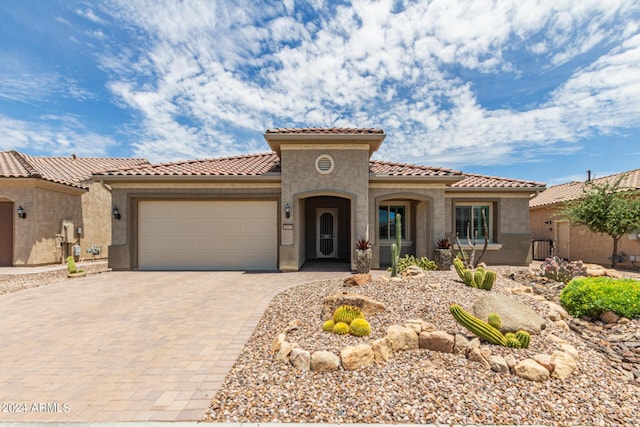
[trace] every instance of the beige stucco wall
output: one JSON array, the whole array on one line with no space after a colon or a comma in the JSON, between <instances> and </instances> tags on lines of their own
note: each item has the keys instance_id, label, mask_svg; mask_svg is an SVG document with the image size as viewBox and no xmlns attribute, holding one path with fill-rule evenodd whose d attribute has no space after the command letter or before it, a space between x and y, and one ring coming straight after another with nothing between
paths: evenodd
<instances>
[{"instance_id":1,"label":"beige stucco wall","mask_svg":"<svg viewBox=\"0 0 640 427\"><path fill-rule=\"evenodd\" d=\"M502 193L458 192L448 193L445 201L446 235L455 243L455 203L460 202L483 202L492 203L494 207L493 222L495 243L502 245L496 250L487 250L482 262L495 265L528 265L531 261L531 235L529 227L529 193L514 193L506 194ZM478 257L483 247L479 246L476 253ZM463 249L468 248L464 244Z\"/></svg>"},{"instance_id":2,"label":"beige stucco wall","mask_svg":"<svg viewBox=\"0 0 640 427\"><path fill-rule=\"evenodd\" d=\"M188 182L125 182L119 181L108 183L112 188L112 204L117 206L121 214L121 220L112 219L112 243L109 249L109 266L115 270L128 270L137 268L137 205L140 200L192 200L196 199L213 200L234 199L234 200L262 198L272 200L279 200L280 192L278 182ZM280 227L280 223L273 226Z\"/></svg>"},{"instance_id":3,"label":"beige stucco wall","mask_svg":"<svg viewBox=\"0 0 640 427\"><path fill-rule=\"evenodd\" d=\"M62 220L72 221L76 227L82 224L83 213L81 199L84 190L76 189L64 185L51 183L37 179L3 179L0 188L0 199L14 202L15 206L21 205L27 214L26 219L14 218L14 246L13 265L20 266L41 265L62 262L63 253L60 249L59 241L55 235L61 233ZM75 237L70 243L77 243Z\"/></svg>"},{"instance_id":4,"label":"beige stucco wall","mask_svg":"<svg viewBox=\"0 0 640 427\"><path fill-rule=\"evenodd\" d=\"M610 258L613 248L613 239L606 235L591 233L583 226L568 227L567 234L557 232L563 220L556 207L532 208L530 214L532 237L537 240L553 240L556 253L571 260L581 260L585 262L606 265L612 264ZM633 255L640 259L640 238L630 239L628 234L620 239L618 246L618 253L624 253L624 257L618 266L634 268L628 256ZM640 267L640 262L635 262L636 266ZM544 223L551 220L551 224Z\"/></svg>"},{"instance_id":5,"label":"beige stucco wall","mask_svg":"<svg viewBox=\"0 0 640 427\"><path fill-rule=\"evenodd\" d=\"M99 246L100 252L94 259L103 259L108 257L108 248L111 243L111 224L112 214L111 195L110 191L99 182L95 182L90 185L88 192L84 193L81 197L83 218L82 219L83 233L80 237L81 253L81 258L87 260L93 259L92 255L86 251L93 245Z\"/></svg>"},{"instance_id":6,"label":"beige stucco wall","mask_svg":"<svg viewBox=\"0 0 640 427\"><path fill-rule=\"evenodd\" d=\"M305 224L299 223L301 216L291 215L298 223L293 222L284 218L284 206L287 202L295 209L300 210L299 201L308 197L326 195L346 198L351 201L351 241L368 234L368 189L369 167L369 146L364 144L361 148L350 148L342 149L335 146L325 148L291 147L282 146L281 159L281 175L282 189L281 208L282 222L293 223L293 230L281 230L280 261L280 269L284 271L297 270L305 260L301 256L301 251L297 246L301 240L299 234L305 232ZM316 171L315 159L322 154L330 155L334 161L334 170L328 174L322 174Z\"/></svg>"}]
</instances>

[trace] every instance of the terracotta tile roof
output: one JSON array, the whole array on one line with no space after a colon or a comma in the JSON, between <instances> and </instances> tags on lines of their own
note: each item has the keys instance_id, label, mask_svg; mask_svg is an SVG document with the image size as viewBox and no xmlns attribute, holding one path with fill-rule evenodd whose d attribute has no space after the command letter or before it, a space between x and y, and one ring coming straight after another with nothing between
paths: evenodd
<instances>
[{"instance_id":1,"label":"terracotta tile roof","mask_svg":"<svg viewBox=\"0 0 640 427\"><path fill-rule=\"evenodd\" d=\"M538 195L530 200L529 204L531 208L552 205L578 199L582 196L584 189L585 182L572 181L571 182L549 187ZM600 184L614 184L618 179L622 178L620 184L622 188L640 190L640 169L630 171L599 178L593 179L593 182Z\"/></svg>"},{"instance_id":2,"label":"terracotta tile roof","mask_svg":"<svg viewBox=\"0 0 640 427\"><path fill-rule=\"evenodd\" d=\"M276 153L263 153L265 154L243 155L230 157L196 160L158 164L149 164L127 169L121 169L102 173L102 175L115 176L256 176L268 173L280 173L280 160Z\"/></svg>"},{"instance_id":3,"label":"terracotta tile roof","mask_svg":"<svg viewBox=\"0 0 640 427\"><path fill-rule=\"evenodd\" d=\"M275 129L270 129L266 130L266 134L384 134L383 129L367 128L277 128Z\"/></svg>"},{"instance_id":4,"label":"terracotta tile roof","mask_svg":"<svg viewBox=\"0 0 640 427\"><path fill-rule=\"evenodd\" d=\"M380 161L370 161L370 171L375 174L383 174L393 176L434 176L449 177L462 176L461 172L456 170L409 164Z\"/></svg>"},{"instance_id":5,"label":"terracotta tile roof","mask_svg":"<svg viewBox=\"0 0 640 427\"><path fill-rule=\"evenodd\" d=\"M508 178L464 173L465 178L462 180L453 184L451 188L497 188L520 189L533 189L545 187L545 184L540 182L520 180Z\"/></svg>"},{"instance_id":6,"label":"terracotta tile roof","mask_svg":"<svg viewBox=\"0 0 640 427\"><path fill-rule=\"evenodd\" d=\"M33 156L13 151L0 151L0 178L36 178L81 188L88 188L89 181L94 173L117 168L129 168L149 162L144 159L104 158L58 157Z\"/></svg>"}]
</instances>

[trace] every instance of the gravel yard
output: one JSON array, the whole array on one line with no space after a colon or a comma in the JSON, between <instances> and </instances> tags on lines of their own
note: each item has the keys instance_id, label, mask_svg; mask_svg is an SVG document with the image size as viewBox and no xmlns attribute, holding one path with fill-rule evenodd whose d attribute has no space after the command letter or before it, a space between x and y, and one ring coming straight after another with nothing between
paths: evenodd
<instances>
[{"instance_id":1,"label":"gravel yard","mask_svg":"<svg viewBox=\"0 0 640 427\"><path fill-rule=\"evenodd\" d=\"M407 423L632 426L640 425L640 389L619 371L612 368L608 359L576 333L549 320L547 305L527 295L513 294L514 298L525 303L546 319L546 329L539 335L533 335L529 349L519 350L486 345L495 354L512 354L519 360L541 353L550 354L559 347L549 337L553 335L565 340L581 353L576 371L566 380L551 379L545 382L527 381L516 376L489 371L459 355L420 350L395 353L389 361L358 370L323 373L298 370L279 361L268 352L272 339L294 319L302 321L300 327L288 334L287 340L306 350L329 350L338 354L344 346L366 343L385 336L390 325L403 325L407 319L420 318L449 333L471 334L456 323L449 313L449 304L457 303L468 309L484 291L466 287L451 272L428 272L423 279L404 279L400 282L375 281L362 287L344 288L340 280L312 283L289 289L274 298L221 389L212 401L208 420L221 422ZM321 330L321 303L324 297L344 290L365 295L383 302L387 308L385 312L368 318L373 328L370 337L338 336ZM498 268L499 276L492 292L506 293L522 284L508 279L508 268ZM613 328L612 333L640 333L640 321L635 320Z\"/></svg>"}]
</instances>

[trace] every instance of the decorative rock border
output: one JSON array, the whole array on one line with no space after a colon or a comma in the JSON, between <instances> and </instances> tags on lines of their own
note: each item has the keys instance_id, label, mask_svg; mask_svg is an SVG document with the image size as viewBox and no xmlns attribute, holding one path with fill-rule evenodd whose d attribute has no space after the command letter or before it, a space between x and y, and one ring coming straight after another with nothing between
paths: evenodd
<instances>
[{"instance_id":1,"label":"decorative rock border","mask_svg":"<svg viewBox=\"0 0 640 427\"><path fill-rule=\"evenodd\" d=\"M287 328L273 339L270 350L277 360L301 370L309 370L319 372L331 372L339 370L356 370L376 363L383 363L390 359L395 352L422 349L465 356L468 360L478 363L485 369L502 374L513 374L524 379L534 381L544 381L550 378L565 379L576 369L579 358L579 352L564 340L551 334L546 337L561 347L550 355L540 354L518 361L511 355L504 357L500 355L493 355L489 346L483 346L477 337L470 338L461 334L453 334L438 330L431 324L420 319L408 319L404 326L394 325L388 327L386 337L377 339L370 344L362 344L343 348L338 355L330 351L322 350L312 352L299 348L296 343L291 343L286 340L288 332L297 328L300 320L291 321ZM550 308L556 312L560 311L556 306Z\"/></svg>"}]
</instances>

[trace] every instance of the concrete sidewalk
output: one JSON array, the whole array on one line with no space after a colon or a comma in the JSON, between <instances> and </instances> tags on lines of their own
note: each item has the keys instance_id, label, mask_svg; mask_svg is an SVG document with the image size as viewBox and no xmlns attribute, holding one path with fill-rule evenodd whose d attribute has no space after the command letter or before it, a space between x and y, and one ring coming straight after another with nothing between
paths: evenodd
<instances>
[{"instance_id":1,"label":"concrete sidewalk","mask_svg":"<svg viewBox=\"0 0 640 427\"><path fill-rule=\"evenodd\" d=\"M200 420L273 296L290 286L311 281L345 278L350 272L308 271L292 273L195 272L108 272L0 296L0 403L8 407L0 409L0 422L17 421L96 422L141 421L195 421Z\"/></svg>"}]
</instances>

